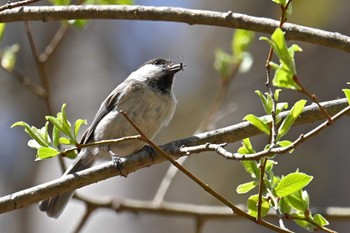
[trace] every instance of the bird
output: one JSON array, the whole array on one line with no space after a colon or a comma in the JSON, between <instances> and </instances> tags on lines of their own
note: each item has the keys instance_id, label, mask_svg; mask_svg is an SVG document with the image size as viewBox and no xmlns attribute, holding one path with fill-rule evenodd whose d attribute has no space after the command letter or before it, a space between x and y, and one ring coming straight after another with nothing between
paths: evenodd
<instances>
[{"instance_id":1,"label":"bird","mask_svg":"<svg viewBox=\"0 0 350 233\"><path fill-rule=\"evenodd\" d=\"M91 124L82 136L80 144L85 144L104 140L120 138L127 136L137 135L137 132L121 113L122 112L126 113L131 120L138 126L147 137L154 138L161 128L168 125L174 114L176 108L177 102L172 89L175 76L176 73L184 69L185 65L181 63L176 64L167 59L161 58L156 58L146 62L133 72L121 83L115 88L101 104ZM93 166L101 162L113 159L126 157L141 149L145 146L144 142L137 140L130 140L119 143L96 146L97 147L83 147L78 154L76 159L63 175L73 174L77 172ZM39 209L47 214L50 218L58 218L62 213L75 191L72 191L52 197L39 203Z\"/></svg>"}]
</instances>

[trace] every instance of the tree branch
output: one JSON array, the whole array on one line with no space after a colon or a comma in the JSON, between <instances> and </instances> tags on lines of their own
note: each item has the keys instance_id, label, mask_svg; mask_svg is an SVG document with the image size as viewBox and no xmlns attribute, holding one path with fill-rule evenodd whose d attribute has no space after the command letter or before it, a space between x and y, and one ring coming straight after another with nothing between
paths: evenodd
<instances>
[{"instance_id":1,"label":"tree branch","mask_svg":"<svg viewBox=\"0 0 350 233\"><path fill-rule=\"evenodd\" d=\"M27 6L6 10L0 13L0 22L35 21L44 21L42 22L52 21L74 19L118 19L139 20L166 21L184 23L191 25L205 25L244 29L259 32L271 34L278 27L279 22L271 19L260 17L256 17L243 14L235 13L231 11L225 12L221 12L201 10L197 10L175 7L130 6L118 5L86 5L84 6L73 5L69 6ZM289 23L285 23L282 28L286 33L286 38L290 40L302 41L341 50L350 53L350 37L335 32L331 32L303 26Z\"/></svg>"},{"instance_id":2,"label":"tree branch","mask_svg":"<svg viewBox=\"0 0 350 233\"><path fill-rule=\"evenodd\" d=\"M123 169L119 170L115 169L115 164L111 161L73 174L67 175L55 180L5 196L0 198L0 213L7 212L30 205L41 200L47 199L52 196L68 192L99 181L123 174L126 175L137 170L165 161L162 155L157 154L150 155L149 150L143 150L125 158L121 158L121 161ZM247 137L251 137L261 133L258 129L246 122L242 122L231 126L199 134L163 145L161 148L171 155L176 159L187 154L179 149L183 146L193 146L207 143L232 143L238 141ZM300 117L296 120L294 125L306 124L320 120L325 119L324 114L320 113L317 105L313 104L306 107ZM349 105L346 98L321 103L324 108L332 115ZM280 114L284 117L289 113L287 111Z\"/></svg>"}]
</instances>

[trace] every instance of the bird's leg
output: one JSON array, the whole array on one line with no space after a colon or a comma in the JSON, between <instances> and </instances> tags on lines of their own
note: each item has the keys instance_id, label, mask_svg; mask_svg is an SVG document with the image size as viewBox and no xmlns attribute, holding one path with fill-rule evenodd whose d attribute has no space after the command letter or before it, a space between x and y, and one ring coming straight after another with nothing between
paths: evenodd
<instances>
[{"instance_id":1,"label":"bird's leg","mask_svg":"<svg viewBox=\"0 0 350 233\"><path fill-rule=\"evenodd\" d=\"M122 176L126 177L127 176L122 173L122 169L124 168L122 160L118 155L111 150L110 145L108 148L108 151L111 157L114 164L115 168L116 169L120 172L121 176Z\"/></svg>"}]
</instances>

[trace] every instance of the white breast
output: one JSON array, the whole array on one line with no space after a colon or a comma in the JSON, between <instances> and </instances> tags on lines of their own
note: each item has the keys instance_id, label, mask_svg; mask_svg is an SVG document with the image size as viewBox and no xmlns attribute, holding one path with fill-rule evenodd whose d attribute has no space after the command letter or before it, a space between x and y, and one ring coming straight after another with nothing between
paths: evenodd
<instances>
[{"instance_id":1,"label":"white breast","mask_svg":"<svg viewBox=\"0 0 350 233\"><path fill-rule=\"evenodd\" d=\"M96 127L94 138L95 141L119 138L127 136L137 135L138 133L133 127L123 116L119 111L125 111L128 115L142 131L146 136L153 139L160 129L168 124L173 116L176 105L176 100L173 94L167 95L157 93L147 87L144 87L120 103L117 108L106 115ZM111 145L112 151L122 158L140 149L144 146L144 143L140 141L128 141L122 143Z\"/></svg>"}]
</instances>

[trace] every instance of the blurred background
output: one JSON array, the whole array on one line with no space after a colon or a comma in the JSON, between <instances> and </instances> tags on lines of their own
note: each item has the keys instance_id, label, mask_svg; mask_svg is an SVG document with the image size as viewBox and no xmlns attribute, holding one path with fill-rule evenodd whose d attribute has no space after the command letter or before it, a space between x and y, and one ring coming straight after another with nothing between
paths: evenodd
<instances>
[{"instance_id":1,"label":"blurred background","mask_svg":"<svg viewBox=\"0 0 350 233\"><path fill-rule=\"evenodd\" d=\"M219 76L213 67L215 51L218 47L229 53L233 29L208 26L187 25L179 23L117 20L91 20L84 30L70 28L58 49L46 66L52 93L53 112L58 112L63 102L68 104L67 111L71 123L80 117L91 122L100 104L110 92L143 62L156 57L162 57L187 64L185 71L177 74L174 89L178 102L177 111L169 126L161 131L155 141L160 144L192 135L208 111L220 89ZM0 69L0 195L3 196L60 177L61 173L57 159L34 162L35 151L27 147L28 138L21 128L9 129L13 123L21 120L38 127L43 126L48 110L44 101L32 93L6 72ZM311 207L349 206L350 185L349 154L350 149L349 136L350 129L349 118L344 117L322 133L299 147L292 156L286 154L277 158L276 174L281 175L299 169L315 178L306 188L311 198ZM322 101L341 98L350 72L349 54L333 49L297 42L305 51L296 55L298 73L304 85ZM224 114L217 124L217 128L239 123L247 113L264 114L255 90L266 91L264 66L269 48L265 43L257 39L264 34L257 34L251 49L254 60L251 70L246 73L238 74L229 89L229 95L224 104ZM159 215L126 213L116 214L111 211L101 210L96 212L81 232L116 232L123 233L154 232L195 232L195 221L190 218ZM251 179L238 162L226 160L212 153L204 153L190 158L185 165L192 172L235 204L244 204L249 195L239 195L234 191L238 185ZM166 162L131 174L127 178L117 177L81 189L78 193L100 200L107 200L111 197L152 200L161 180L170 164ZM51 219L39 211L36 205L0 215L0 232L71 232L81 219L84 207L80 201L72 200L58 220ZM289 22L350 35L349 20L350 6L347 0L309 0L305 1L293 1L293 12ZM226 12L230 10L234 12L279 19L279 8L269 0L201 1L176 0L170 1L134 1L137 5L164 5ZM37 69L26 36L23 23L12 23L7 25L1 48L18 42L20 47L15 68L36 83L40 83ZM219 205L215 200L182 174L178 174L171 186L165 200L208 205ZM244 219L230 221L226 220L210 220L204 226L203 232L271 232ZM59 27L59 22L32 22L34 40L39 51L43 50ZM342 233L349 229L350 221L332 221L329 227ZM303 96L284 89L280 99L292 103ZM314 124L294 128L288 139L294 140L300 133L311 129ZM253 139L254 146L260 150L268 138L259 136ZM302 232L293 222L286 221L287 227ZM235 143L229 147L236 151L240 143Z\"/></svg>"}]
</instances>

